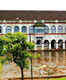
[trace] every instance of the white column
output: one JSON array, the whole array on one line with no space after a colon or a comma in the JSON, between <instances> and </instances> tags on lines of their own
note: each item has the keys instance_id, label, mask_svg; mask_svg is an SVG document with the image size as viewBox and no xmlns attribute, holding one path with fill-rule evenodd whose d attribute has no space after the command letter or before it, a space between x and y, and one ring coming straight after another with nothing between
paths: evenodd
<instances>
[{"instance_id":1,"label":"white column","mask_svg":"<svg viewBox=\"0 0 66 80\"><path fill-rule=\"evenodd\" d=\"M42 39L42 50L44 50L44 41Z\"/></svg>"},{"instance_id":2,"label":"white column","mask_svg":"<svg viewBox=\"0 0 66 80\"><path fill-rule=\"evenodd\" d=\"M58 49L58 42L56 42L56 49Z\"/></svg>"},{"instance_id":3,"label":"white column","mask_svg":"<svg viewBox=\"0 0 66 80\"><path fill-rule=\"evenodd\" d=\"M14 33L14 26L12 26L12 33Z\"/></svg>"},{"instance_id":4,"label":"white column","mask_svg":"<svg viewBox=\"0 0 66 80\"><path fill-rule=\"evenodd\" d=\"M27 34L29 34L29 26L27 26Z\"/></svg>"},{"instance_id":5,"label":"white column","mask_svg":"<svg viewBox=\"0 0 66 80\"><path fill-rule=\"evenodd\" d=\"M42 42L42 50L44 50L44 44Z\"/></svg>"},{"instance_id":6,"label":"white column","mask_svg":"<svg viewBox=\"0 0 66 80\"><path fill-rule=\"evenodd\" d=\"M51 49L51 40L49 43L49 49Z\"/></svg>"},{"instance_id":7,"label":"white column","mask_svg":"<svg viewBox=\"0 0 66 80\"><path fill-rule=\"evenodd\" d=\"M21 32L21 28L23 27L19 26L19 32Z\"/></svg>"},{"instance_id":8,"label":"white column","mask_svg":"<svg viewBox=\"0 0 66 80\"><path fill-rule=\"evenodd\" d=\"M63 49L65 49L65 42L63 42Z\"/></svg>"},{"instance_id":9,"label":"white column","mask_svg":"<svg viewBox=\"0 0 66 80\"><path fill-rule=\"evenodd\" d=\"M5 34L6 32L6 25L4 23L2 26L2 33Z\"/></svg>"}]
</instances>

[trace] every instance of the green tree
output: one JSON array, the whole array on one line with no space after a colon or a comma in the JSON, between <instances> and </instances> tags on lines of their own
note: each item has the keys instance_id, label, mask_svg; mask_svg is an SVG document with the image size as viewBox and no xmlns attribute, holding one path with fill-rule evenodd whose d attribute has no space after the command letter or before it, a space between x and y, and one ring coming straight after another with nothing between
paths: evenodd
<instances>
[{"instance_id":1,"label":"green tree","mask_svg":"<svg viewBox=\"0 0 66 80\"><path fill-rule=\"evenodd\" d=\"M24 80L24 78L23 69L28 67L27 58L31 58L33 56L29 53L30 49L32 51L34 48L34 43L30 42L27 41L27 36L25 36L22 32L18 32L16 33L9 33L2 36L0 38L3 43L2 45L1 54L2 55L6 56L8 60L13 61L20 67L21 71L21 77L22 75L21 79Z\"/></svg>"}]
</instances>

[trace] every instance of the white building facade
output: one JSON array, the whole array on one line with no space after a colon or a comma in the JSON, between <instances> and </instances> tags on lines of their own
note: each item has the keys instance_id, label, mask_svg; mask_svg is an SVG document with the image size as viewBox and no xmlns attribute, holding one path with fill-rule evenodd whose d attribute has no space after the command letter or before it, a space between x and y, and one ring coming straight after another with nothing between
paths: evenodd
<instances>
[{"instance_id":1,"label":"white building facade","mask_svg":"<svg viewBox=\"0 0 66 80\"><path fill-rule=\"evenodd\" d=\"M37 11L30 12L32 11L28 11L29 12L27 13L27 11L26 12L24 11L9 11L11 12L7 11L0 11L0 35L8 33L9 32L13 32L11 33L18 32L23 32L26 36L27 34L28 40L29 41L34 42L35 44L35 50L40 50L38 49L43 50L49 49L47 50L56 49L66 49L66 20L64 18L66 17L62 16L64 17L61 17L62 14L63 16L64 12L58 12L60 13L56 12L50 12L52 11L48 12L49 11L45 12L39 11L35 12ZM15 18L14 16L14 19L12 19L14 15L15 16L15 12L17 14ZM42 19L42 16L44 16L46 17ZM26 19L27 16L29 17L28 18L30 19ZM57 16L57 15L61 14L60 16ZM51 18L54 17L55 17L55 19ZM31 15L32 17L30 20ZM46 16L50 15L49 16L49 17ZM37 15L37 18L34 18L36 17ZM20 18L24 17L23 18L23 19ZM24 14L25 12L25 16ZM33 17L34 15L35 17ZM50 20L49 18L50 16ZM30 14L28 15L27 14ZM46 15L47 14L49 15ZM4 16L6 17L3 17Z\"/></svg>"},{"instance_id":2,"label":"white building facade","mask_svg":"<svg viewBox=\"0 0 66 80\"><path fill-rule=\"evenodd\" d=\"M32 26L36 24L35 23L33 24L20 24L22 23L18 24L10 24L6 22L1 24L0 25L0 34L5 34L9 32L13 32L11 33L18 32L24 32L22 33L27 34L28 40L29 41L36 43L35 44L36 49L39 48L44 49L42 50L47 49L54 49L52 48L56 49L60 48L65 49L66 47L66 24L59 24L55 23L55 24L46 23L45 22L43 26Z\"/></svg>"}]
</instances>

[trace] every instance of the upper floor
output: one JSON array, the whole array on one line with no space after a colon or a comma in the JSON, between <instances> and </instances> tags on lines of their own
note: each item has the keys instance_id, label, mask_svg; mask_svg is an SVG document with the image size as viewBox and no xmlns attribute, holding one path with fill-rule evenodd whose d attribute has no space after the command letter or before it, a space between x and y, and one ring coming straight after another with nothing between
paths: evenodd
<instances>
[{"instance_id":1,"label":"upper floor","mask_svg":"<svg viewBox=\"0 0 66 80\"><path fill-rule=\"evenodd\" d=\"M0 35L1 33L4 34L9 32L13 32L11 33L16 32L22 32L28 34L42 34L55 33L66 33L66 24L45 24L41 26L42 25L38 26L34 24L0 24ZM35 25L35 26L34 27L34 25Z\"/></svg>"}]
</instances>

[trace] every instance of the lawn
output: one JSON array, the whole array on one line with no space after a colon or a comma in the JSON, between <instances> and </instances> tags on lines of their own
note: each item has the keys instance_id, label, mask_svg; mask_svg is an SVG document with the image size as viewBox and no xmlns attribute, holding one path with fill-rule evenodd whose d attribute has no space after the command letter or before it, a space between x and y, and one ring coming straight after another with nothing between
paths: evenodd
<instances>
[{"instance_id":1,"label":"lawn","mask_svg":"<svg viewBox=\"0 0 66 80\"><path fill-rule=\"evenodd\" d=\"M66 78L53 78L55 79L51 78L53 79L47 79L50 80L66 80ZM47 80L46 78L45 80Z\"/></svg>"}]
</instances>

